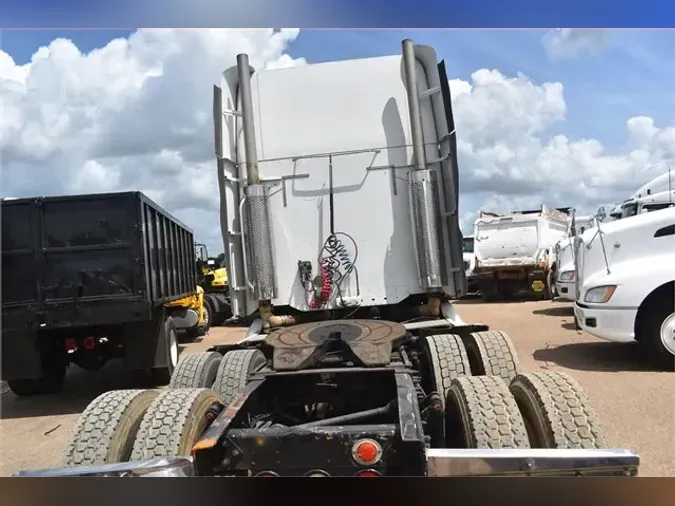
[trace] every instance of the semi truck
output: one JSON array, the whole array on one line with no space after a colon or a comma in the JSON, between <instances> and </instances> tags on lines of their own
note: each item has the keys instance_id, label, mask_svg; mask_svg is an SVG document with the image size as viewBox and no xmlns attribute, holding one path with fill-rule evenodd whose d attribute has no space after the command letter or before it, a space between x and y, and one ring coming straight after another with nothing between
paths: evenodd
<instances>
[{"instance_id":1,"label":"semi truck","mask_svg":"<svg viewBox=\"0 0 675 506\"><path fill-rule=\"evenodd\" d=\"M542 298L552 298L555 293L555 244L567 235L569 216L567 208L560 210L543 204L539 209L513 212L503 215L482 211L476 220L474 233L476 264L474 270L474 278L482 298L487 301L492 301L511 298L516 293L526 291Z\"/></svg>"},{"instance_id":2,"label":"semi truck","mask_svg":"<svg viewBox=\"0 0 675 506\"><path fill-rule=\"evenodd\" d=\"M577 299L575 278L576 273L575 266L574 237L581 235L584 230L595 226L598 220L603 224L649 212L675 207L675 192L672 188L670 171L655 178L641 187L628 199L613 208L608 215L608 219L604 220L589 216L576 218L575 230L570 232L569 236L559 242L556 248L557 266L557 278L556 285L559 296L564 299L573 301Z\"/></svg>"},{"instance_id":3,"label":"semi truck","mask_svg":"<svg viewBox=\"0 0 675 506\"><path fill-rule=\"evenodd\" d=\"M582 234L586 230L595 226L597 217L591 215L581 216L576 216L576 212L572 211L569 228L566 237L562 239L556 244L555 251L556 295L562 299L574 302L576 300L575 269L574 244L574 238Z\"/></svg>"},{"instance_id":4,"label":"semi truck","mask_svg":"<svg viewBox=\"0 0 675 506\"><path fill-rule=\"evenodd\" d=\"M675 207L670 207L599 225L575 238L575 280L577 297L574 304L575 318L578 327L591 335L614 342L638 342L654 364L670 371L675 370Z\"/></svg>"},{"instance_id":5,"label":"semi truck","mask_svg":"<svg viewBox=\"0 0 675 506\"><path fill-rule=\"evenodd\" d=\"M62 388L67 367L73 363L86 370L98 370L110 359L122 358L127 369L145 373L158 384L167 384L179 359L179 334L198 335L208 331L208 317L204 319L203 290L197 286L193 234L191 230L139 191L118 193L12 199L2 201L2 377L14 393L21 396L56 392Z\"/></svg>"},{"instance_id":6,"label":"semi truck","mask_svg":"<svg viewBox=\"0 0 675 506\"><path fill-rule=\"evenodd\" d=\"M656 193L649 193L643 196L635 197L624 201L621 205L621 218L626 218L647 212L675 207L675 190L667 190Z\"/></svg>"},{"instance_id":7,"label":"semi truck","mask_svg":"<svg viewBox=\"0 0 675 506\"><path fill-rule=\"evenodd\" d=\"M22 472L20 476L287 476L332 477L495 475L636 475L640 458L628 450L608 448L600 423L580 385L562 372L523 372L510 337L483 324L463 322L451 301L467 292L458 215L458 169L456 136L447 71L433 49L404 39L400 55L255 71L243 53L214 90L216 153L221 195L221 220L234 314L243 317L258 315L242 341L183 356L167 389L107 392L93 401L81 416L65 452L63 469ZM84 451L95 436L85 428L104 425L106 438L97 438L97 452Z\"/></svg>"}]
</instances>

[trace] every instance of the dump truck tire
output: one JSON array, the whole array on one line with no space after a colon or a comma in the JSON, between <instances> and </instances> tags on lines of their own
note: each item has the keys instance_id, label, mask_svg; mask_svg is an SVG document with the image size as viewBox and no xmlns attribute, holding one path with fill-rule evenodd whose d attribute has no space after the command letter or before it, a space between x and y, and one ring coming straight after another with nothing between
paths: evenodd
<instances>
[{"instance_id":1,"label":"dump truck tire","mask_svg":"<svg viewBox=\"0 0 675 506\"><path fill-rule=\"evenodd\" d=\"M494 449L524 449L531 448L525 423L507 383L501 377L487 376L466 376L452 380L448 393L445 410L446 416L446 447L455 448Z\"/></svg>"},{"instance_id":2,"label":"dump truck tire","mask_svg":"<svg viewBox=\"0 0 675 506\"><path fill-rule=\"evenodd\" d=\"M426 345L425 350L428 358L430 373L435 391L440 395L444 404L449 387L453 379L463 376L471 376L471 371L470 364L464 344L459 336L451 334L430 335L425 338Z\"/></svg>"},{"instance_id":3,"label":"dump truck tire","mask_svg":"<svg viewBox=\"0 0 675 506\"><path fill-rule=\"evenodd\" d=\"M526 423L531 443L533 448L568 449L600 449L608 447L597 416L591 406L590 400L578 383L567 374L550 372L520 373L511 383L510 388Z\"/></svg>"},{"instance_id":4,"label":"dump truck tire","mask_svg":"<svg viewBox=\"0 0 675 506\"><path fill-rule=\"evenodd\" d=\"M212 388L220 395L223 402L227 407L234 399L244 388L248 382L251 373L266 362L266 358L262 352L258 350L253 349L251 350L236 350L226 353L221 360L215 381Z\"/></svg>"},{"instance_id":5,"label":"dump truck tire","mask_svg":"<svg viewBox=\"0 0 675 506\"><path fill-rule=\"evenodd\" d=\"M172 376L169 384L169 388L211 388L215 380L219 365L222 358L222 354L215 352L201 352L182 355Z\"/></svg>"},{"instance_id":6,"label":"dump truck tire","mask_svg":"<svg viewBox=\"0 0 675 506\"><path fill-rule=\"evenodd\" d=\"M119 390L107 392L99 396L91 402L80 416L74 428L70 442L64 454L63 463L64 467L72 467L86 465L100 465L128 461L131 455L134 441L145 413L159 392L152 390Z\"/></svg>"},{"instance_id":7,"label":"dump truck tire","mask_svg":"<svg viewBox=\"0 0 675 506\"><path fill-rule=\"evenodd\" d=\"M486 375L503 377L508 383L519 373L519 360L511 340L506 333L499 331L483 331L469 334L464 340L465 346L473 375L478 376Z\"/></svg>"},{"instance_id":8,"label":"dump truck tire","mask_svg":"<svg viewBox=\"0 0 675 506\"><path fill-rule=\"evenodd\" d=\"M159 367L153 367L150 372L152 382L157 386L167 385L170 381L180 356L180 351L177 326L174 320L171 316L167 316L164 321L163 337L161 336L158 344L161 348L160 353L165 355L166 365Z\"/></svg>"},{"instance_id":9,"label":"dump truck tire","mask_svg":"<svg viewBox=\"0 0 675 506\"><path fill-rule=\"evenodd\" d=\"M38 378L7 380L7 385L12 392L18 396L31 396L58 393L63 387L67 370L67 359L63 359L58 353L43 355L42 372L42 376Z\"/></svg>"},{"instance_id":10,"label":"dump truck tire","mask_svg":"<svg viewBox=\"0 0 675 506\"><path fill-rule=\"evenodd\" d=\"M479 290L479 294L481 299L485 302L497 302L501 301L503 297L501 293L495 289L496 290L485 291L487 290Z\"/></svg>"},{"instance_id":11,"label":"dump truck tire","mask_svg":"<svg viewBox=\"0 0 675 506\"><path fill-rule=\"evenodd\" d=\"M209 422L206 415L210 407L215 403L221 402L217 393L209 389L190 389L168 389L161 392L154 400L146 412L141 422L132 450L131 460L140 460L161 457L190 456L192 448L209 426Z\"/></svg>"}]
</instances>

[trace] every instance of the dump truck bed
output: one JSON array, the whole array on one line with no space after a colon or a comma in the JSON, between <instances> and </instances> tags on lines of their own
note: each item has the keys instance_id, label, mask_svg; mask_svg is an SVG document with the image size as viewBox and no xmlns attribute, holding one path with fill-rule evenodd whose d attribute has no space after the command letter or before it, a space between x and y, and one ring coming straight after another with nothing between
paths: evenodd
<instances>
[{"instance_id":1,"label":"dump truck bed","mask_svg":"<svg viewBox=\"0 0 675 506\"><path fill-rule=\"evenodd\" d=\"M192 231L140 192L117 193L16 199L2 202L2 303L3 331L112 324L150 319L151 308L193 294L197 282L193 235Z\"/></svg>"},{"instance_id":2,"label":"dump truck bed","mask_svg":"<svg viewBox=\"0 0 675 506\"><path fill-rule=\"evenodd\" d=\"M485 214L475 221L475 251L478 269L490 269L510 267L525 267L538 265L546 250L551 250L557 242L565 236L568 227L567 220L567 215L544 205L541 212L516 213L500 216Z\"/></svg>"}]
</instances>

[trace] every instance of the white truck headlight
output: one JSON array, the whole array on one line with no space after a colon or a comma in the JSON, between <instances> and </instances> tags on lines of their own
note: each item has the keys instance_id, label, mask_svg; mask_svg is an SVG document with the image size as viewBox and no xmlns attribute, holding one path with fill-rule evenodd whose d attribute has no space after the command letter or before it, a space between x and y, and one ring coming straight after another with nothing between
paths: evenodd
<instances>
[{"instance_id":1,"label":"white truck headlight","mask_svg":"<svg viewBox=\"0 0 675 506\"><path fill-rule=\"evenodd\" d=\"M569 282L574 281L575 277L575 271L564 271L559 275L559 280L565 282Z\"/></svg>"},{"instance_id":2,"label":"white truck headlight","mask_svg":"<svg viewBox=\"0 0 675 506\"><path fill-rule=\"evenodd\" d=\"M584 301L590 303L605 303L609 301L613 294L616 289L616 285L606 285L593 288L588 290L584 298Z\"/></svg>"}]
</instances>

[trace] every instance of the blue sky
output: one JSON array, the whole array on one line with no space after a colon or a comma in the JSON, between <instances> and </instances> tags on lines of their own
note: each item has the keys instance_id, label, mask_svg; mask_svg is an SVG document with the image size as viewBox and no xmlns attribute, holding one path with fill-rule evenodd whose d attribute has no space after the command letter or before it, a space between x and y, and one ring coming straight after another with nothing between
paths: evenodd
<instances>
[{"instance_id":1,"label":"blue sky","mask_svg":"<svg viewBox=\"0 0 675 506\"><path fill-rule=\"evenodd\" d=\"M4 193L22 196L58 192L110 191L114 184L159 192L182 188L169 182L175 174L197 170L211 178L211 124L203 119L211 116L209 89L219 72L234 62L234 53L244 46L260 53L275 47L271 61L285 53L310 63L397 54L403 38L434 46L446 64L449 78L471 83L472 75L483 68L503 74L487 84L484 79L464 101L455 99L458 126L463 224L469 228L477 209L526 208L541 204L578 206L586 211L620 201L645 182L643 170L675 164L675 30L550 31L534 30L303 30L283 43L273 42L270 32L232 32L232 38L222 39L221 34L184 31L139 33L130 44L117 44L84 62L67 43L55 46L52 64L44 58L31 67L28 81L0 89L7 97L0 151L8 153L3 170ZM112 39L129 37L131 30L5 30L0 33L0 46L19 66L29 63L34 52L58 38L70 39L82 54L107 45ZM208 223L213 213L202 184L160 203L189 223ZM173 127L186 147L172 159L164 153L176 144ZM164 64L161 79L145 79L149 66ZM134 139L123 136L115 125L134 126ZM212 229L199 232L215 245L219 240ZM626 121L639 116L652 119L634 120L632 145ZM133 92L133 80L144 83L146 94ZM117 153L114 157L98 155L102 145ZM567 41L562 46L550 45L551 37ZM148 156L135 156L139 142ZM21 76L26 69L7 70ZM646 142L635 146L637 136ZM524 73L530 80L515 78ZM70 175L62 176L66 165ZM552 47L560 54L551 56Z\"/></svg>"},{"instance_id":2,"label":"blue sky","mask_svg":"<svg viewBox=\"0 0 675 506\"><path fill-rule=\"evenodd\" d=\"M583 54L574 58L551 61L540 42L545 30L440 30L302 30L298 38L291 45L288 52L292 57L304 57L310 62L316 62L392 54L405 36L435 46L448 67L449 77L469 80L471 73L480 68L497 69L510 77L522 72L536 82L559 81L564 85L568 110L563 132L561 125L554 125L548 134L564 133L573 137L598 139L609 149L620 148L624 140L626 118L642 115L651 116L657 124L675 124L675 30L613 30L606 49L596 54ZM37 49L57 38L70 38L84 53L103 46L113 38L130 36L132 30L4 30L0 35L0 47L20 64L28 62Z\"/></svg>"},{"instance_id":3,"label":"blue sky","mask_svg":"<svg viewBox=\"0 0 675 506\"><path fill-rule=\"evenodd\" d=\"M419 0L413 5L410 0L343 0L338 3L307 0L192 0L188 3L183 0L118 0L112 3L71 0L60 0L57 7L49 0L0 1L0 9L3 13L3 27L127 27L132 26L155 27L178 26L187 27L250 27L273 26L378 28L395 26L422 27L540 27L573 26L581 28L598 27L657 27L672 26L675 4L667 0L645 0L623 4L619 7L605 1L581 0L568 0L564 2L542 2L538 0L512 0L508 2L495 2L491 0L474 0L470 2L450 2L446 0Z\"/></svg>"}]
</instances>

